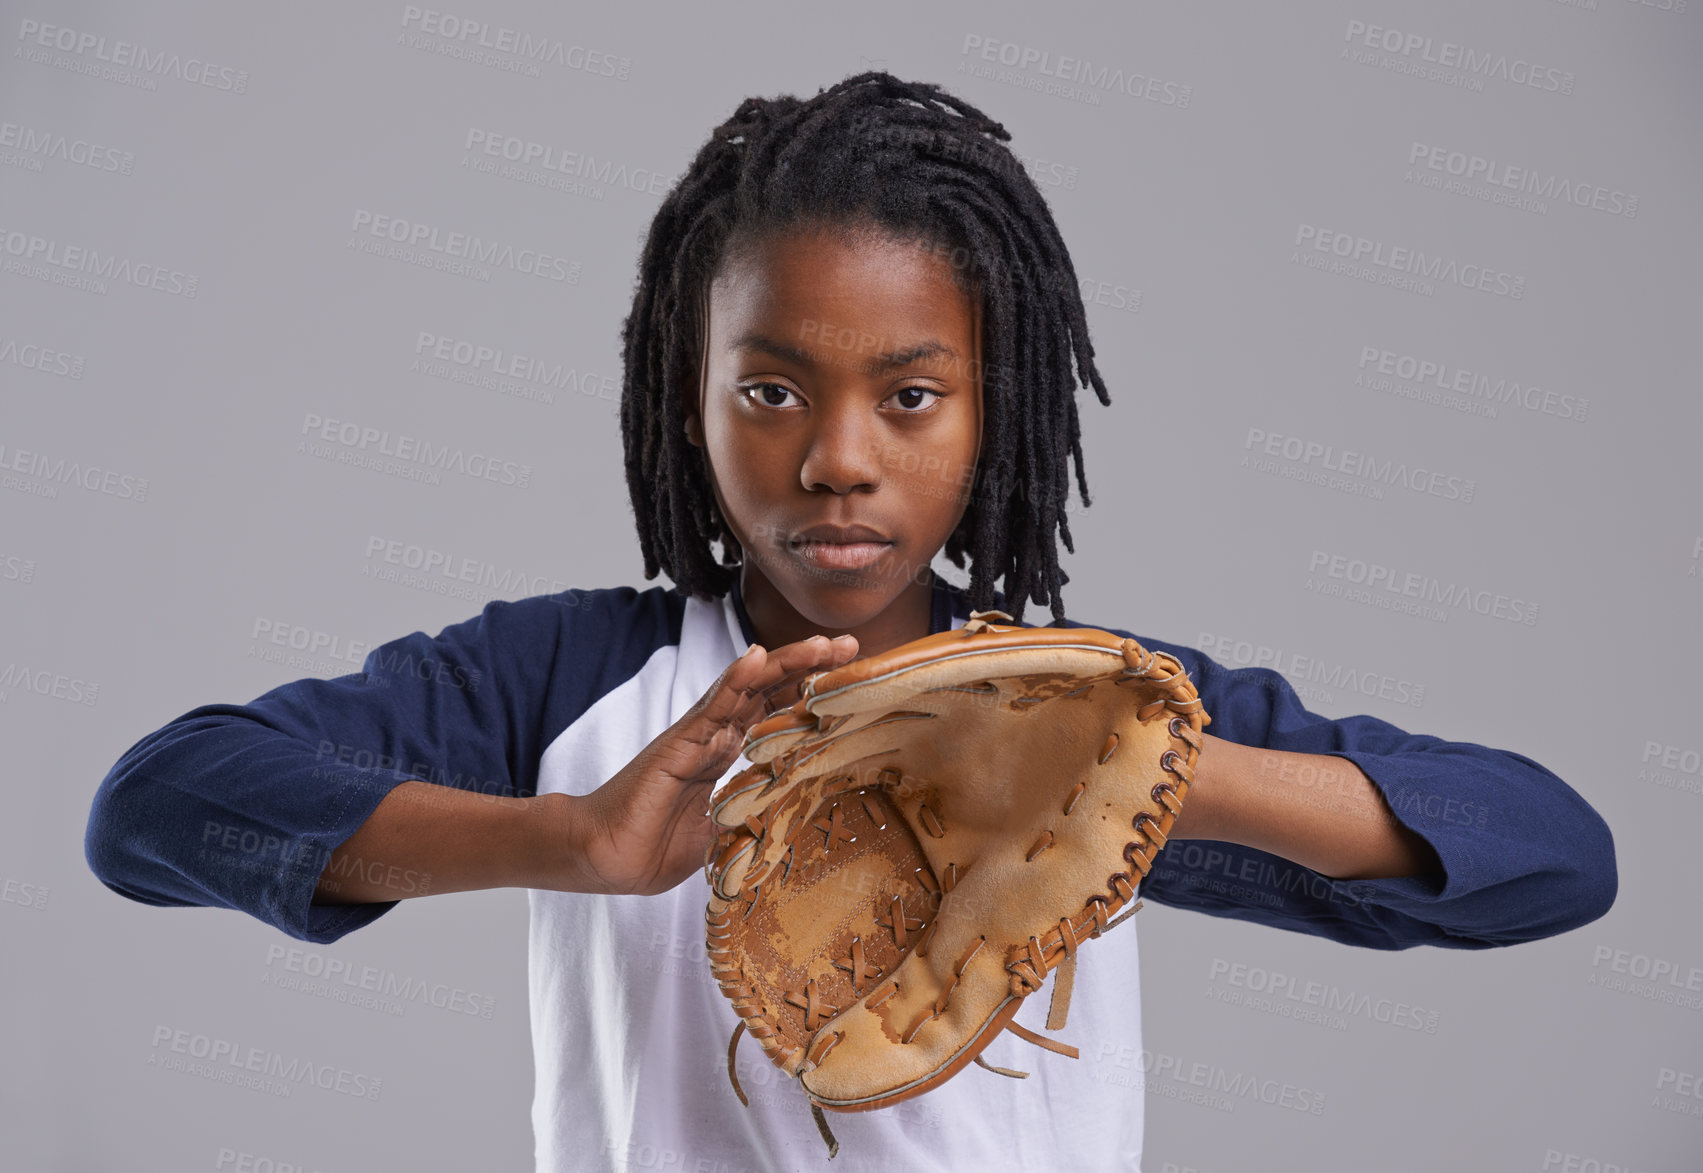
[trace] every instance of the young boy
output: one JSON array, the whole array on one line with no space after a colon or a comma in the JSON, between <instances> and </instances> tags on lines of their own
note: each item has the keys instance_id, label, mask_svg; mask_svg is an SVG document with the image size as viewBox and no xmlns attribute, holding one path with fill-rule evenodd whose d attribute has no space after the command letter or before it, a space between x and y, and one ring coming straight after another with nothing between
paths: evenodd
<instances>
[{"instance_id":1,"label":"young boy","mask_svg":"<svg viewBox=\"0 0 1703 1173\"><path fill-rule=\"evenodd\" d=\"M334 942L411 896L503 886L528 887L537 1159L541 1171L628 1165L640 1151L679 1158L669 1167L741 1170L821 1166L826 1156L803 1097L749 1051L741 1065L757 1094L741 1109L722 1072L734 1013L708 973L654 964L656 943L702 939L708 794L738 767L745 730L795 697L804 676L962 624L971 610L1051 604L1053 624L1066 626L1055 534L1068 548L1069 461L1087 503L1074 392L1079 381L1110 402L1094 363L1074 271L1042 197L1003 144L1005 129L936 88L872 72L808 99L747 100L713 135L654 219L627 323L622 431L647 580L665 571L675 587L586 589L490 606L433 638L417 632L378 648L359 675L286 684L247 704L198 707L134 745L105 779L91 811L86 853L98 877L144 903L240 908L305 941ZM1135 634L1183 663L1213 720L1174 839L1213 840L1211 871L1170 848L1140 890L1143 898L1379 948L1499 946L1561 932L1603 915L1616 893L1612 840L1601 818L1556 776L1518 754L1406 732L1366 715L1331 721L1308 711L1270 669L1227 670L1194 650ZM986 1058L1034 1071L1021 1083L970 1070L897 1109L834 1116L844 1166L889 1169L1138 1168L1142 1097L1051 1055L1027 1062L1002 1038ZM1083 953L1072 1005L1073 1042L1141 1046L1136 919ZM1487 822L1430 816L1432 800L1498 815ZM941 550L972 579L962 590L929 570ZM260 848L223 850L200 833L212 824ZM1029 999L1016 1020L1040 1029L1045 1000Z\"/></svg>"}]
</instances>

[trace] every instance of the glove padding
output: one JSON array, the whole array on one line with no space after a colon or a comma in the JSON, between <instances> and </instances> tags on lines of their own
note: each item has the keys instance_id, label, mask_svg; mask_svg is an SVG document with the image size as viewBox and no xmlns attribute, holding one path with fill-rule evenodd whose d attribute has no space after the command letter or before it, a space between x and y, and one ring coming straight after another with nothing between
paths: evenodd
<instances>
[{"instance_id":1,"label":"glove padding","mask_svg":"<svg viewBox=\"0 0 1703 1173\"><path fill-rule=\"evenodd\" d=\"M1076 1053L1012 1022L1019 1004L1056 973L1049 1030L1063 1026L1074 954L1132 900L1182 807L1209 718L1178 661L1100 629L997 626L1003 612L975 612L965 625L811 677L796 704L749 729L743 753L753 763L714 794L710 815L722 830L708 856L707 948L711 970L742 1020L729 1051L729 1074L741 1029L750 1031L773 1063L800 1082L832 1147L820 1110L853 1111L889 1106L936 1087L975 1059L1003 1027L1053 1050Z\"/></svg>"}]
</instances>

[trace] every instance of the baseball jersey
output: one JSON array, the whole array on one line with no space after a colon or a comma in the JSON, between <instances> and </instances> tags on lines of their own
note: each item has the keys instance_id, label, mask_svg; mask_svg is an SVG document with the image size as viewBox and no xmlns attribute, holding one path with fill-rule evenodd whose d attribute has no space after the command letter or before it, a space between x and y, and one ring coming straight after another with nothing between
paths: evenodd
<instances>
[{"instance_id":1,"label":"baseball jersey","mask_svg":"<svg viewBox=\"0 0 1703 1173\"><path fill-rule=\"evenodd\" d=\"M306 942L333 943L396 905L313 905L320 872L394 785L410 778L505 796L593 792L698 700L755 637L738 588L710 602L665 587L580 589L488 606L433 638L418 631L375 648L357 675L289 682L244 705L202 705L142 739L119 759L95 795L85 854L96 875L116 892L144 903L239 908ZM1617 892L1611 833L1596 812L1553 773L1519 754L1407 732L1367 714L1331 720L1307 710L1283 675L1264 667L1227 669L1198 650L1135 634L1140 644L1175 655L1196 685L1217 737L1247 745L1348 758L1368 774L1400 820L1436 849L1442 876L1338 882L1265 852L1213 841L1173 841L1141 887L1142 898L1376 948L1498 946L1560 933L1603 915ZM706 886L690 880L657 897L530 891L529 999L536 1078L532 1115L540 1173L597 1168L723 1173L821 1167L827 1155L802 1094L753 1047L740 1057L749 1108L739 1105L725 1077L726 1044L738 1018L711 978L702 943ZM988 1062L1033 1073L1021 1082L971 1068L931 1092L881 1112L831 1114L842 1170L1139 1169L1144 1107L1137 916L1101 938L1078 971L1066 1040L1083 1044L1077 1062L1036 1050L1007 1033L983 1052ZM964 590L935 575L930 634L962 626L971 610ZM1045 998L1025 1001L1016 1021L1043 1030Z\"/></svg>"}]
</instances>

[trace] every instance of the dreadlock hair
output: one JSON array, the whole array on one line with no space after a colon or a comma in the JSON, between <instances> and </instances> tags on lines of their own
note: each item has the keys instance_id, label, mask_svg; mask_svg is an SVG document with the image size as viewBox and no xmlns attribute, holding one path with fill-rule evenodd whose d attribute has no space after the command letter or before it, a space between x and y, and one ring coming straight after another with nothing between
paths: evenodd
<instances>
[{"instance_id":1,"label":"dreadlock hair","mask_svg":"<svg viewBox=\"0 0 1703 1173\"><path fill-rule=\"evenodd\" d=\"M1060 587L1070 580L1059 564L1053 531L1074 554L1067 518L1070 458L1084 507L1090 504L1075 399L1079 376L1109 406L1109 395L1093 360L1078 278L1044 198L1009 147L1010 132L976 108L932 84L907 82L873 70L848 78L812 97L747 98L714 132L657 211L644 245L632 309L622 328L625 367L621 415L627 480L648 580L662 570L686 594L709 599L726 594L743 552L714 501L706 452L685 441L681 388L697 384L709 285L731 249L773 233L808 227L878 230L950 258L955 282L982 300L983 448L965 514L943 549L955 567L971 559L970 601L977 610L993 607L995 577L1003 576L1007 610L1020 622L1026 601L1051 605L1054 623L1065 619ZM717 564L710 542L721 541L725 560Z\"/></svg>"}]
</instances>

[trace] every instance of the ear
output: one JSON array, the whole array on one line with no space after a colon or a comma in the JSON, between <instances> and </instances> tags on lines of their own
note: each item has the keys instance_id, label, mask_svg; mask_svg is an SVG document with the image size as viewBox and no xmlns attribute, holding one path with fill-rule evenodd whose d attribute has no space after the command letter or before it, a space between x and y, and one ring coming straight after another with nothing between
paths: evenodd
<instances>
[{"instance_id":1,"label":"ear","mask_svg":"<svg viewBox=\"0 0 1703 1173\"><path fill-rule=\"evenodd\" d=\"M680 395L680 404L684 421L684 433L689 443L696 447L704 448L706 444L701 417L698 415L696 387L690 389L682 388Z\"/></svg>"}]
</instances>

